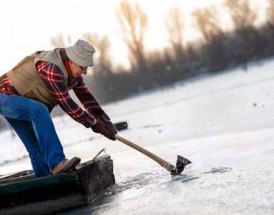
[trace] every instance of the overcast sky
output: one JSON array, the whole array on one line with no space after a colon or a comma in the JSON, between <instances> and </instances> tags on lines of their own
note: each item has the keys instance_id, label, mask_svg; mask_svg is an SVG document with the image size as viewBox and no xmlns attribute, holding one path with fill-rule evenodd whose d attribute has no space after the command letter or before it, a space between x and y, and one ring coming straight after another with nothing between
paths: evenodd
<instances>
[{"instance_id":1,"label":"overcast sky","mask_svg":"<svg viewBox=\"0 0 274 215\"><path fill-rule=\"evenodd\" d=\"M4 72L15 64L19 60L26 55L38 50L46 50L52 48L50 41L50 38L56 37L60 34L65 35L71 35L74 40L80 38L84 32L94 32L98 34L107 34L115 31L114 26L109 24L115 18L115 14L113 11L114 5L114 1L102 0L98 1L90 0L68 1L69 0L24 0L20 1L16 0L10 0L8 1L0 1L0 6L1 10L0 17L0 25L1 29L0 36L0 44L1 48L0 53L1 60L0 65L0 73ZM103 7L103 2L107 6Z\"/></svg>"}]
</instances>

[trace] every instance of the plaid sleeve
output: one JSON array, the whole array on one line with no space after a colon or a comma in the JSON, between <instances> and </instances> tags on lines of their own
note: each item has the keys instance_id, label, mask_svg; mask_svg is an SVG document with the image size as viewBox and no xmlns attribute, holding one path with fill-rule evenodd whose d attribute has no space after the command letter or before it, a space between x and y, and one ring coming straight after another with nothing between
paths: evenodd
<instances>
[{"instance_id":1,"label":"plaid sleeve","mask_svg":"<svg viewBox=\"0 0 274 215\"><path fill-rule=\"evenodd\" d=\"M7 75L8 74L5 74L1 76L0 79L0 92L6 94L13 94L12 90L10 89L12 88L11 83Z\"/></svg>"},{"instance_id":2,"label":"plaid sleeve","mask_svg":"<svg viewBox=\"0 0 274 215\"><path fill-rule=\"evenodd\" d=\"M51 63L40 61L36 66L39 74L41 78L45 84L50 94L56 101L63 110L71 117L76 121L83 124L86 127L90 127L95 124L96 124L96 118L79 107L73 100L70 96L68 90L68 89L65 84L65 81L64 76L61 70L55 65Z\"/></svg>"},{"instance_id":3,"label":"plaid sleeve","mask_svg":"<svg viewBox=\"0 0 274 215\"><path fill-rule=\"evenodd\" d=\"M108 116L101 107L99 103L98 103L96 99L92 94L89 89L85 84L82 77L79 77L77 81L77 83L73 88L73 90L75 94L82 104L87 111L91 114L99 117L105 121L110 121L110 119Z\"/></svg>"}]
</instances>

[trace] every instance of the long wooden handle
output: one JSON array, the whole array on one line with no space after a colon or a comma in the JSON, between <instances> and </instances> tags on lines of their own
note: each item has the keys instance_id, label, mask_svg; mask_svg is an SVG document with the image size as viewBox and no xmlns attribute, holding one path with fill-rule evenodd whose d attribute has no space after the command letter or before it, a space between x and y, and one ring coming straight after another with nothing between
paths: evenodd
<instances>
[{"instance_id":1,"label":"long wooden handle","mask_svg":"<svg viewBox=\"0 0 274 215\"><path fill-rule=\"evenodd\" d=\"M116 140L118 140L123 143L127 145L144 154L155 161L170 172L174 169L174 165L173 165L166 161L154 154L147 150L132 142L116 134L115 137Z\"/></svg>"}]
</instances>

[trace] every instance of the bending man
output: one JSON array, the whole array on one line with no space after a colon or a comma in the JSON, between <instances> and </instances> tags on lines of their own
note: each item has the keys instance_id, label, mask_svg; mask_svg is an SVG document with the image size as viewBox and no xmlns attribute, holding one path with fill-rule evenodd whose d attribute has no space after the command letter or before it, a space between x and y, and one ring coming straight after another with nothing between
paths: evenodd
<instances>
[{"instance_id":1,"label":"bending man","mask_svg":"<svg viewBox=\"0 0 274 215\"><path fill-rule=\"evenodd\" d=\"M100 106L85 84L82 76L87 74L87 68L93 66L93 56L95 49L87 42L83 40L78 40L74 45L66 48L59 48L48 51L39 51L25 58L9 71L0 78L0 114L3 115L16 132L24 144L29 154L34 173L37 177L46 176L52 174L54 175L65 172L75 168L80 162L80 158L76 157L66 160L61 143L57 135L50 113L53 108L58 105L71 117L76 121L82 124L87 128L91 128L94 132L99 133L110 139L114 140L114 136L116 131L110 119ZM79 107L68 94L72 88L85 110Z\"/></svg>"}]
</instances>

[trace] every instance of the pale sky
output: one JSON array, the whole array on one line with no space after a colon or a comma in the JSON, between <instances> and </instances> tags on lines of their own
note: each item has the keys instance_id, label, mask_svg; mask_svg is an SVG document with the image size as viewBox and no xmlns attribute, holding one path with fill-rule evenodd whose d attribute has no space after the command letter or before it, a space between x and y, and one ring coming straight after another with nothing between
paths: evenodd
<instances>
[{"instance_id":1,"label":"pale sky","mask_svg":"<svg viewBox=\"0 0 274 215\"><path fill-rule=\"evenodd\" d=\"M7 71L21 59L27 55L39 50L46 50L54 48L50 43L50 39L59 36L57 35L71 36L74 42L87 32L101 36L108 36L112 43L111 54L114 60L125 64L127 60L127 54L126 49L122 41L116 14L116 9L118 8L120 0L80 0L76 1L68 0L9 0L7 1L0 1L0 7L1 11L0 16L0 48L0 75ZM220 3L220 0L133 0L131 1L139 3L148 16L149 22L149 28L147 34L147 43L150 48L162 47L167 41L166 35L163 31L169 8L176 6L182 8L186 21L190 22L190 17L186 14L190 14L197 6L201 7ZM194 33L192 28L188 26L186 34L191 38ZM261 0L253 0L259 2Z\"/></svg>"}]
</instances>

